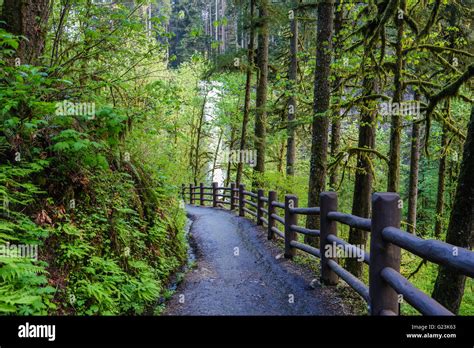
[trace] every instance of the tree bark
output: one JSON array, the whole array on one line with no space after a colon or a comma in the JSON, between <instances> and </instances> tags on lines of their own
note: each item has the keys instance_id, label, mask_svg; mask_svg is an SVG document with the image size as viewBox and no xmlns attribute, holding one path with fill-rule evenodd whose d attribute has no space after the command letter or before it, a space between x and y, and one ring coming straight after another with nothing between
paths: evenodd
<instances>
[{"instance_id":1,"label":"tree bark","mask_svg":"<svg viewBox=\"0 0 474 348\"><path fill-rule=\"evenodd\" d=\"M13 34L25 37L20 42L16 58L20 58L22 64L27 64L34 65L39 64L39 61L44 51L48 20L50 11L50 5L49 0L4 0L0 20L6 23L0 25L3 28Z\"/></svg>"},{"instance_id":2,"label":"tree bark","mask_svg":"<svg viewBox=\"0 0 474 348\"><path fill-rule=\"evenodd\" d=\"M198 180L200 164L200 154L199 152L201 141L203 130L202 132L203 125L205 122L205 108L207 101L208 92L207 92L205 97L204 97L198 123L196 140L194 157L193 170L193 179L194 185L198 185Z\"/></svg>"},{"instance_id":3,"label":"tree bark","mask_svg":"<svg viewBox=\"0 0 474 348\"><path fill-rule=\"evenodd\" d=\"M258 52L257 59L259 76L258 77L258 84L256 94L255 136L255 149L257 153L257 160L254 169L254 173L253 186L257 187L261 187L260 179L257 175L265 172L265 160L266 138L266 117L267 113L266 109L267 99L268 65L269 35L268 20L269 16L268 7L269 5L268 0L260 0L258 5L259 11L259 19L260 29L258 37Z\"/></svg>"},{"instance_id":4,"label":"tree bark","mask_svg":"<svg viewBox=\"0 0 474 348\"><path fill-rule=\"evenodd\" d=\"M399 113L398 115L391 115L391 131L390 140L389 163L387 186L387 191L392 192L399 192L400 170L400 152L402 117ZM394 81L395 89L393 99L393 103L401 104L403 100L404 85L402 81L402 73L404 64L403 53L404 20L406 9L406 4L405 0L399 0L399 11L395 12L395 16L394 20L397 28L397 37L395 46L396 58L394 77Z\"/></svg>"},{"instance_id":5,"label":"tree bark","mask_svg":"<svg viewBox=\"0 0 474 348\"><path fill-rule=\"evenodd\" d=\"M467 138L465 142L462 162L456 190L455 199L446 236L446 242L460 247L472 249L474 240L474 174L474 138L474 107L472 107L470 121L468 128ZM464 291L466 277L455 272L445 267L440 266L432 295L434 299L439 302L453 313L458 314Z\"/></svg>"},{"instance_id":6,"label":"tree bark","mask_svg":"<svg viewBox=\"0 0 474 348\"><path fill-rule=\"evenodd\" d=\"M284 140L282 140L280 144L280 146L278 156L277 170L283 177L284 171L285 151L285 145L286 145Z\"/></svg>"},{"instance_id":7,"label":"tree bark","mask_svg":"<svg viewBox=\"0 0 474 348\"><path fill-rule=\"evenodd\" d=\"M437 201L436 206L436 214L435 227L434 234L437 239L441 236L443 227L443 222L442 218L444 211L444 205L445 201L444 197L445 193L446 166L446 148L448 144L448 135L447 130L444 126L443 129L441 143L441 156L439 160L438 177Z\"/></svg>"},{"instance_id":8,"label":"tree bark","mask_svg":"<svg viewBox=\"0 0 474 348\"><path fill-rule=\"evenodd\" d=\"M330 67L332 56L332 42L334 10L334 1L319 2L318 9L317 23L316 63L314 85L314 94L311 156L309 182L308 197L308 206L319 206L319 195L325 188L327 165L328 141L329 119L328 115L330 102ZM319 229L319 217L312 215L308 216L306 226L311 229ZM305 236L305 241L309 244L314 245L318 245L318 239L310 236Z\"/></svg>"},{"instance_id":9,"label":"tree bark","mask_svg":"<svg viewBox=\"0 0 474 348\"><path fill-rule=\"evenodd\" d=\"M441 236L443 229L443 217L445 205L445 198L447 157L448 135L448 129L444 124L443 126L441 144L441 155L439 163L438 180L437 202L436 207L436 216L434 233L437 240ZM451 5L447 5L447 11L449 15L449 24L454 27L457 23L455 6ZM449 99L447 99L444 104L447 117L449 118L450 114L450 109L451 103ZM455 37L451 31L449 34L449 47L454 48L455 46ZM450 57L451 61L453 57L451 53Z\"/></svg>"},{"instance_id":10,"label":"tree bark","mask_svg":"<svg viewBox=\"0 0 474 348\"><path fill-rule=\"evenodd\" d=\"M421 124L415 120L412 125L411 144L410 167L409 179L408 208L407 216L408 230L411 234L416 232L417 210L418 184L419 165L420 153Z\"/></svg>"},{"instance_id":11,"label":"tree bark","mask_svg":"<svg viewBox=\"0 0 474 348\"><path fill-rule=\"evenodd\" d=\"M360 152L357 156L357 167L354 186L353 197L352 214L361 217L368 218L370 213L373 176L371 169L371 154L366 152ZM375 149L375 131L376 113L373 106L370 106L370 101L365 101L361 109L361 113L359 131L358 148ZM349 232L349 243L354 244L364 249L367 242L367 232L359 229L351 228ZM362 274L363 264L352 257L346 260L346 269L359 278ZM374 78L365 72L361 73L364 77L363 84L364 95L370 95L373 93L375 84Z\"/></svg>"},{"instance_id":12,"label":"tree bark","mask_svg":"<svg viewBox=\"0 0 474 348\"><path fill-rule=\"evenodd\" d=\"M246 75L245 97L244 104L244 108L242 124L240 143L240 152L244 151L246 146L247 128L249 118L251 101L251 87L253 71L254 57L254 38L255 34L254 21L255 4L255 0L250 0L250 28L248 48L247 57L248 63ZM239 159L237 166L236 181L238 186L242 180L243 164Z\"/></svg>"},{"instance_id":13,"label":"tree bark","mask_svg":"<svg viewBox=\"0 0 474 348\"><path fill-rule=\"evenodd\" d=\"M339 102L337 106L333 111L331 127L331 134L330 151L332 158L335 158L340 149L341 135L341 123ZM334 46L335 60L340 60L341 56L342 43L341 41L340 32L342 28L344 17L343 9L336 5L334 24L335 48ZM339 181L339 172L338 167L336 164L332 169L332 171L330 175L329 184L330 189L334 190L338 187ZM342 95L343 89L341 83L342 79L339 73L336 73L333 85L333 89L336 89L339 99Z\"/></svg>"},{"instance_id":14,"label":"tree bark","mask_svg":"<svg viewBox=\"0 0 474 348\"><path fill-rule=\"evenodd\" d=\"M230 158L229 159L227 165L227 171L226 175L225 186L228 187L230 183L231 179L232 171L232 162ZM229 144L228 149L230 153L234 149L235 139L235 128L232 124L231 127L231 131Z\"/></svg>"},{"instance_id":15,"label":"tree bark","mask_svg":"<svg viewBox=\"0 0 474 348\"><path fill-rule=\"evenodd\" d=\"M290 20L291 35L290 42L290 64L288 78L290 86L291 94L289 98L288 105L287 143L286 173L289 177L294 175L294 166L296 153L295 132L295 122L297 106L296 100L297 82L297 63L298 45L298 22L296 16L296 9L295 9Z\"/></svg>"}]
</instances>

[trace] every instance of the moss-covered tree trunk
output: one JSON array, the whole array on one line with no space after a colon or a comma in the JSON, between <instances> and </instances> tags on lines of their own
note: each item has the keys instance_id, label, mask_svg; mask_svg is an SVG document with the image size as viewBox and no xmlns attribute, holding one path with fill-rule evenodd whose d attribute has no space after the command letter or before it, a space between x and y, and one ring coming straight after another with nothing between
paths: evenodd
<instances>
[{"instance_id":1,"label":"moss-covered tree trunk","mask_svg":"<svg viewBox=\"0 0 474 348\"><path fill-rule=\"evenodd\" d=\"M371 154L368 152L359 152L357 156L357 168L355 177L352 206L352 214L361 217L368 218L370 213L373 178ZM358 148L375 149L375 132L376 112L370 104L372 102L368 101L362 106L361 111L358 141ZM349 234L349 243L365 248L367 241L367 232L355 228L351 228ZM346 267L350 272L358 277L362 276L363 264L353 257L346 260ZM364 78L363 85L364 95L371 95L375 89L375 81L373 77L363 72Z\"/></svg>"},{"instance_id":2,"label":"moss-covered tree trunk","mask_svg":"<svg viewBox=\"0 0 474 348\"><path fill-rule=\"evenodd\" d=\"M250 22L249 37L247 57L248 63L246 71L246 76L245 95L243 115L241 132L240 143L240 154L244 150L246 146L247 136L247 127L249 119L251 102L251 88L253 72L254 56L255 55L254 51L255 31L254 20L255 4L255 0L250 0L249 10L250 14ZM238 184L240 184L242 179L243 165L242 161L239 160L237 165L236 182Z\"/></svg>"},{"instance_id":3,"label":"moss-covered tree trunk","mask_svg":"<svg viewBox=\"0 0 474 348\"><path fill-rule=\"evenodd\" d=\"M286 173L289 177L294 175L294 166L296 154L295 129L295 122L297 106L296 102L297 80L297 67L298 63L297 59L298 51L298 21L296 15L296 10L293 10L290 14L290 27L291 31L290 44L290 63L288 77L291 91L288 103L287 144L286 167Z\"/></svg>"},{"instance_id":4,"label":"moss-covered tree trunk","mask_svg":"<svg viewBox=\"0 0 474 348\"><path fill-rule=\"evenodd\" d=\"M464 147L464 151L456 190L455 199L446 236L446 242L461 247L472 249L474 240L474 138L474 107L472 107L470 120L467 137ZM432 297L454 313L458 313L464 291L466 277L455 272L445 267L440 266Z\"/></svg>"},{"instance_id":5,"label":"moss-covered tree trunk","mask_svg":"<svg viewBox=\"0 0 474 348\"><path fill-rule=\"evenodd\" d=\"M417 212L418 184L419 165L420 157L420 146L421 128L421 124L415 120L412 126L411 142L410 165L409 179L408 200L408 208L407 217L408 227L408 231L414 234L416 230Z\"/></svg>"},{"instance_id":6,"label":"moss-covered tree trunk","mask_svg":"<svg viewBox=\"0 0 474 348\"><path fill-rule=\"evenodd\" d=\"M21 41L15 58L20 58L22 64L29 64L34 65L38 63L40 58L44 51L47 28L47 24L50 10L50 0L4 0L0 20L0 26L15 35L25 37Z\"/></svg>"},{"instance_id":7,"label":"moss-covered tree trunk","mask_svg":"<svg viewBox=\"0 0 474 348\"><path fill-rule=\"evenodd\" d=\"M203 134L203 127L206 121L205 118L205 109L208 95L208 91L203 100L197 128L196 142L194 145L194 152L193 157L194 159L192 169L193 181L194 185L198 185L199 178L201 166L201 156L200 151Z\"/></svg>"},{"instance_id":8,"label":"moss-covered tree trunk","mask_svg":"<svg viewBox=\"0 0 474 348\"><path fill-rule=\"evenodd\" d=\"M268 77L268 68L269 32L269 4L268 0L259 0L258 4L259 14L259 23L260 29L258 37L258 53L257 57L258 73L258 82L256 94L255 132L255 149L257 153L257 157L256 164L254 168L254 173L259 175L265 172L266 131L267 101ZM262 186L256 176L253 181L253 186Z\"/></svg>"},{"instance_id":9,"label":"moss-covered tree trunk","mask_svg":"<svg viewBox=\"0 0 474 348\"><path fill-rule=\"evenodd\" d=\"M395 89L393 97L393 103L399 104L403 102L404 85L402 81L402 73L404 65L403 49L404 29L404 18L406 10L406 4L405 0L399 0L399 10L393 15L395 16L394 20L397 30L397 34L395 46L396 58L394 76L394 81ZM399 192L400 170L400 156L401 134L402 124L401 115L392 115L391 124L390 144L389 157L389 166L387 182L387 192Z\"/></svg>"},{"instance_id":10,"label":"moss-covered tree trunk","mask_svg":"<svg viewBox=\"0 0 474 348\"><path fill-rule=\"evenodd\" d=\"M325 1L318 4L317 26L316 59L316 65L314 79L314 98L313 111L312 134L312 140L308 196L308 206L319 206L319 195L325 189L327 166L328 138L329 125L330 85L330 67L332 56L332 42L334 10L334 1ZM307 220L306 227L313 229L319 229L319 220L317 216L310 215ZM317 238L305 236L305 241L310 244L315 245L319 244Z\"/></svg>"},{"instance_id":11,"label":"moss-covered tree trunk","mask_svg":"<svg viewBox=\"0 0 474 348\"><path fill-rule=\"evenodd\" d=\"M231 179L232 175L232 163L233 161L229 158L227 165L226 174L225 184L224 186L228 187L230 184ZM236 130L234 124L231 124L231 131L228 149L230 152L235 149L234 148L235 143L236 139L235 138L235 134Z\"/></svg>"},{"instance_id":12,"label":"moss-covered tree trunk","mask_svg":"<svg viewBox=\"0 0 474 348\"><path fill-rule=\"evenodd\" d=\"M443 227L443 217L445 201L445 192L446 170L446 157L448 141L447 128L443 127L441 142L441 155L439 160L438 175L438 184L436 204L436 214L434 235L437 239L441 236Z\"/></svg>"},{"instance_id":13,"label":"moss-covered tree trunk","mask_svg":"<svg viewBox=\"0 0 474 348\"><path fill-rule=\"evenodd\" d=\"M331 127L330 153L333 159L340 150L341 138L340 98L341 98L343 91L343 87L341 74L337 71L333 73L335 76L332 88L336 91L338 99L339 100L335 108L333 109ZM343 26L344 16L344 11L341 6L336 6L334 22L334 33L335 39L334 50L335 60L339 62L342 52L342 43L341 30ZM329 188L336 191L339 181L339 172L337 164L332 167L332 169L329 180Z\"/></svg>"}]
</instances>

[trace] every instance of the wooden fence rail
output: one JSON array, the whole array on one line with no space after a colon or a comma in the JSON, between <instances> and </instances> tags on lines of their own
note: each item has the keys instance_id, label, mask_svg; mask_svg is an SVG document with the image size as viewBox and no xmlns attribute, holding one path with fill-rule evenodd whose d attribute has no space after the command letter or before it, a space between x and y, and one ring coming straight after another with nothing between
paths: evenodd
<instances>
[{"instance_id":1,"label":"wooden fence rail","mask_svg":"<svg viewBox=\"0 0 474 348\"><path fill-rule=\"evenodd\" d=\"M234 182L228 187L219 187L215 182L208 188L201 183L197 187L191 184L187 187L183 184L181 193L184 200L188 197L189 203L194 204L197 199L202 206L207 202L212 202L212 207L224 207L228 205L231 211L237 209L239 216L245 217L246 213L256 218L257 225L266 225L268 240L278 237L284 239L284 256L290 259L294 257L298 249L320 259L321 281L327 285L336 285L340 277L368 303L370 315L398 315L400 299L404 300L424 315L454 315L452 313L425 293L418 289L400 274L401 248L431 262L448 267L453 271L474 278L474 252L469 250L436 240L425 240L400 229L401 215L401 202L398 193L374 193L372 197L372 218L368 219L336 211L338 210L337 192L323 192L320 196L320 207L298 207L298 197L294 195L285 195L284 202L277 201L277 192L271 190L266 197L263 190L258 188L257 192L246 191L243 183L237 186ZM367 285L345 269L338 262L335 248L340 247L349 254L360 257L359 261L369 265L369 284ZM337 223L370 232L370 254L360 246L350 244L337 236ZM320 215L320 230L308 229L298 225L298 215ZM299 234L321 237L319 248L299 242L297 236ZM278 214L279 208L284 210L284 216ZM212 196L212 199L205 199L204 196Z\"/></svg>"}]
</instances>

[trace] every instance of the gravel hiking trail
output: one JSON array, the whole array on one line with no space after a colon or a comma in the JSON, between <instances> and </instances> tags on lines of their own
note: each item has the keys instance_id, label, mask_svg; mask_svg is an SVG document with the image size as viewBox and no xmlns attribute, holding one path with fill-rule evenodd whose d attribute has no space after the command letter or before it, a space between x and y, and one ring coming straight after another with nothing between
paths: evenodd
<instances>
[{"instance_id":1,"label":"gravel hiking trail","mask_svg":"<svg viewBox=\"0 0 474 348\"><path fill-rule=\"evenodd\" d=\"M245 218L239 217L233 212L217 208L191 206L186 206L188 216L192 221L190 232L191 245L195 256L195 266L188 271L168 303L163 315L349 315L340 300L328 287L322 287L311 271L283 257L283 250L273 242L268 241L266 237L266 229Z\"/></svg>"}]
</instances>

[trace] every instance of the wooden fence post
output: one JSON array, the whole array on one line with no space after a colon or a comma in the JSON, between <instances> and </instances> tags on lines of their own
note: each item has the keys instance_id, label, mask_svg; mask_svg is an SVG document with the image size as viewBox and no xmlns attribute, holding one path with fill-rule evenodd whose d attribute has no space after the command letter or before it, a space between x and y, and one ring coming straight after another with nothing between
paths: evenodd
<instances>
[{"instance_id":1,"label":"wooden fence post","mask_svg":"<svg viewBox=\"0 0 474 348\"><path fill-rule=\"evenodd\" d=\"M234 210L235 208L235 194L234 189L235 191L235 183L231 183L230 188L231 193L230 204L230 210Z\"/></svg>"},{"instance_id":2,"label":"wooden fence post","mask_svg":"<svg viewBox=\"0 0 474 348\"><path fill-rule=\"evenodd\" d=\"M212 185L212 200L213 207L217 207L217 187L218 183L217 182L213 182Z\"/></svg>"},{"instance_id":3,"label":"wooden fence post","mask_svg":"<svg viewBox=\"0 0 474 348\"><path fill-rule=\"evenodd\" d=\"M203 206L204 204L204 185L201 181L200 186L200 205Z\"/></svg>"},{"instance_id":4,"label":"wooden fence post","mask_svg":"<svg viewBox=\"0 0 474 348\"><path fill-rule=\"evenodd\" d=\"M263 214L261 210L263 207L264 202L263 201L261 198L264 196L264 190L262 189L258 189L257 194L257 225L263 225L263 223L261 220L261 218Z\"/></svg>"},{"instance_id":5,"label":"wooden fence post","mask_svg":"<svg viewBox=\"0 0 474 348\"><path fill-rule=\"evenodd\" d=\"M245 199L244 195L245 185L241 184L239 186L239 216L244 217L245 215L245 213L243 209L244 207L244 199Z\"/></svg>"},{"instance_id":6,"label":"wooden fence post","mask_svg":"<svg viewBox=\"0 0 474 348\"><path fill-rule=\"evenodd\" d=\"M296 249L291 246L291 241L296 240L296 232L292 231L290 227L292 225L297 225L297 214L290 213L290 208L294 208L298 207L298 197L295 195L285 195L285 225L284 223L285 228L284 232L285 238L285 251L284 256L291 259L296 253Z\"/></svg>"},{"instance_id":7,"label":"wooden fence post","mask_svg":"<svg viewBox=\"0 0 474 348\"><path fill-rule=\"evenodd\" d=\"M327 218L327 214L332 211L337 211L338 202L337 200L337 192L322 192L320 195L320 250L321 260L320 264L321 270L321 281L327 285L336 285L339 278L335 272L329 267L327 261L330 259L337 261L335 256L336 251L335 246L327 241L327 237L331 234L337 236L337 223ZM330 254L327 257L326 253Z\"/></svg>"},{"instance_id":8,"label":"wooden fence post","mask_svg":"<svg viewBox=\"0 0 474 348\"><path fill-rule=\"evenodd\" d=\"M183 200L185 201L185 184L183 183L181 187L181 195Z\"/></svg>"},{"instance_id":9,"label":"wooden fence post","mask_svg":"<svg viewBox=\"0 0 474 348\"><path fill-rule=\"evenodd\" d=\"M189 192L190 204L193 204L193 185L191 184L189 184Z\"/></svg>"},{"instance_id":10,"label":"wooden fence post","mask_svg":"<svg viewBox=\"0 0 474 348\"><path fill-rule=\"evenodd\" d=\"M269 191L268 198L268 222L267 239L271 241L274 237L274 233L272 229L275 225L275 220L270 216L276 212L276 207L272 205L272 202L277 200L277 195L276 191Z\"/></svg>"},{"instance_id":11,"label":"wooden fence post","mask_svg":"<svg viewBox=\"0 0 474 348\"><path fill-rule=\"evenodd\" d=\"M394 314L399 315L399 305L397 292L382 279L381 273L384 268L389 267L399 272L401 254L400 247L385 241L382 236L383 229L390 226L400 228L401 213L400 196L396 193L374 193L372 197L372 218L371 229L370 252L369 283L369 290L370 302L369 307L371 315Z\"/></svg>"}]
</instances>

